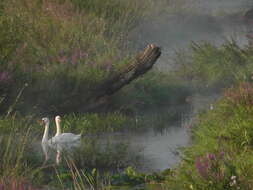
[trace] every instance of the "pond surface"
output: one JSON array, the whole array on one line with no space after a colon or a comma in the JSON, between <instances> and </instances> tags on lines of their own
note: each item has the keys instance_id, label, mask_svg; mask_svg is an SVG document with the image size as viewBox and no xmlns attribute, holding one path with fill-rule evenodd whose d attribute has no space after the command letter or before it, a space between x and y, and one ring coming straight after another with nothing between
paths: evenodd
<instances>
[{"instance_id":1,"label":"pond surface","mask_svg":"<svg viewBox=\"0 0 253 190\"><path fill-rule=\"evenodd\" d=\"M168 115L171 110L161 110L153 115L148 114L141 117L148 119L149 117L148 125L145 125L143 128L134 130L128 130L123 132L111 133L95 136L83 136L81 147L73 154L69 154L80 166L80 168L94 168L114 172L119 172L126 167L131 166L135 167L138 171L147 172L161 171L165 169L174 167L180 160L180 148L184 147L190 144L190 128L197 113L201 110L206 109L204 110L210 109L211 103L215 101L219 96L218 94L213 94L209 96L205 96L196 94L190 98L190 106L182 106L177 110L181 114L177 121L171 122L167 120ZM42 158L50 157L51 162L60 163L61 157L67 153L52 150L48 147L44 147ZM52 152L47 155L43 156L46 148L47 148Z\"/></svg>"},{"instance_id":2,"label":"pond surface","mask_svg":"<svg viewBox=\"0 0 253 190\"><path fill-rule=\"evenodd\" d=\"M130 148L134 149L137 151L139 150L140 154L143 156L138 169L144 172L160 171L165 169L174 167L180 160L180 148L184 147L190 144L190 129L194 121L196 115L200 111L204 110L213 109L212 103L219 98L219 94L213 94L206 96L198 94L192 96L190 102L191 108L186 112L181 111L181 116L179 121L173 122L173 124L165 122L162 129L154 127L147 127L147 129L141 132L130 132L126 133L112 134L111 137L116 142L125 142L129 144ZM187 107L184 108L187 109Z\"/></svg>"},{"instance_id":3,"label":"pond surface","mask_svg":"<svg viewBox=\"0 0 253 190\"><path fill-rule=\"evenodd\" d=\"M189 137L187 129L181 126L170 126L165 132L161 133L156 133L153 129L149 129L141 134L136 134L132 133L126 134L122 134L114 138L118 141L124 141L129 142L130 147L139 150L141 155L143 159L139 168L138 169L142 171L148 172L153 171L160 171L173 166L179 161L179 156L177 153L178 147L182 147L187 145L189 141Z\"/></svg>"}]
</instances>

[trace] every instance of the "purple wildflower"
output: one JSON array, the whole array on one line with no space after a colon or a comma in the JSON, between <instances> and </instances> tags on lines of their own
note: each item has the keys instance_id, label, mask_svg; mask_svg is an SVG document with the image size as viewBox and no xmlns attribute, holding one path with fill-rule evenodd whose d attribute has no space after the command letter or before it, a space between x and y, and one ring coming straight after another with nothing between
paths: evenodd
<instances>
[{"instance_id":1,"label":"purple wildflower","mask_svg":"<svg viewBox=\"0 0 253 190\"><path fill-rule=\"evenodd\" d=\"M68 61L68 60L67 56L63 55L64 56L58 57L58 61L61 63L67 63Z\"/></svg>"},{"instance_id":2,"label":"purple wildflower","mask_svg":"<svg viewBox=\"0 0 253 190\"><path fill-rule=\"evenodd\" d=\"M208 153L204 156L198 157L195 162L195 166L200 176L204 178L204 179L208 179L210 177L216 180L223 180L224 176L224 172L221 166L224 162L224 152L222 152L218 154L210 153Z\"/></svg>"},{"instance_id":3,"label":"purple wildflower","mask_svg":"<svg viewBox=\"0 0 253 190\"><path fill-rule=\"evenodd\" d=\"M209 161L208 163L208 159L202 157L198 157L196 160L195 165L199 173L203 178L207 178L208 177L208 173L210 166Z\"/></svg>"},{"instance_id":4,"label":"purple wildflower","mask_svg":"<svg viewBox=\"0 0 253 190\"><path fill-rule=\"evenodd\" d=\"M6 83L7 82L11 79L11 76L9 72L7 71L2 71L4 72L0 72L0 82Z\"/></svg>"},{"instance_id":5,"label":"purple wildflower","mask_svg":"<svg viewBox=\"0 0 253 190\"><path fill-rule=\"evenodd\" d=\"M73 51L71 58L71 64L76 65L78 62L79 61L84 58L88 56L89 55L85 52L79 49L77 49Z\"/></svg>"},{"instance_id":6,"label":"purple wildflower","mask_svg":"<svg viewBox=\"0 0 253 190\"><path fill-rule=\"evenodd\" d=\"M219 153L221 154L220 155L221 159L223 159L225 155L225 152L223 151Z\"/></svg>"},{"instance_id":7,"label":"purple wildflower","mask_svg":"<svg viewBox=\"0 0 253 190\"><path fill-rule=\"evenodd\" d=\"M111 61L108 61L104 63L104 67L103 68L108 72L112 69L112 65L113 65Z\"/></svg>"},{"instance_id":8,"label":"purple wildflower","mask_svg":"<svg viewBox=\"0 0 253 190\"><path fill-rule=\"evenodd\" d=\"M207 154L207 158L210 160L216 160L216 158L215 154Z\"/></svg>"}]
</instances>

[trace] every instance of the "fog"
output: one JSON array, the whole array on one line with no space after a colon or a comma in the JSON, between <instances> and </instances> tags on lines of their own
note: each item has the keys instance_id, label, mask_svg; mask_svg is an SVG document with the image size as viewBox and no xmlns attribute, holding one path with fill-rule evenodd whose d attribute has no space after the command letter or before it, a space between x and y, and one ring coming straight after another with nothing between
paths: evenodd
<instances>
[{"instance_id":1,"label":"fog","mask_svg":"<svg viewBox=\"0 0 253 190\"><path fill-rule=\"evenodd\" d=\"M246 28L243 21L243 16L248 9L253 8L253 1L247 0L192 0L190 1L185 1L179 5L174 12L171 8L167 11L162 8L158 9L151 18L144 20L134 33L134 40L140 49L150 43L154 43L162 47L162 56L159 60L156 66L162 70L165 68L170 69L173 67L172 59L176 50L184 49L189 47L192 41L196 42L207 41L219 46L226 41L232 39L238 42L238 44L242 46L247 44L246 32ZM170 0L167 7L172 6L176 7L177 1Z\"/></svg>"}]
</instances>

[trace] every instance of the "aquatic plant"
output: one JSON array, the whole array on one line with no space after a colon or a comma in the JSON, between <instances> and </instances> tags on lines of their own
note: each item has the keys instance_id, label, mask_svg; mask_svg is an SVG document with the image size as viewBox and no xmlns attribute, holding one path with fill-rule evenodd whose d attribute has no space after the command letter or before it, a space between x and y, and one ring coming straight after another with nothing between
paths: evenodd
<instances>
[{"instance_id":1,"label":"aquatic plant","mask_svg":"<svg viewBox=\"0 0 253 190\"><path fill-rule=\"evenodd\" d=\"M132 187L143 184L156 183L160 183L164 181L165 180L164 176L158 173L146 174L138 172L132 167L127 167L122 174L117 174L112 176L111 182L112 186L115 186L115 188L122 186L127 186Z\"/></svg>"}]
</instances>

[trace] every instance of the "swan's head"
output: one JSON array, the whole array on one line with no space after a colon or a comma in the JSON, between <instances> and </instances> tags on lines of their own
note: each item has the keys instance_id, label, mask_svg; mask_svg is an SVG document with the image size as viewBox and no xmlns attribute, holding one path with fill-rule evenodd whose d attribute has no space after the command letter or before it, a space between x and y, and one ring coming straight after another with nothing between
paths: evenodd
<instances>
[{"instance_id":1,"label":"swan's head","mask_svg":"<svg viewBox=\"0 0 253 190\"><path fill-rule=\"evenodd\" d=\"M61 122L61 117L59 115L55 117L55 122Z\"/></svg>"},{"instance_id":2,"label":"swan's head","mask_svg":"<svg viewBox=\"0 0 253 190\"><path fill-rule=\"evenodd\" d=\"M42 122L45 124L49 124L49 118L45 117L43 119L42 117Z\"/></svg>"}]
</instances>

